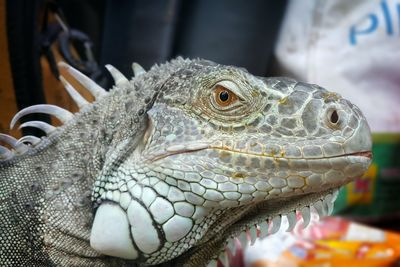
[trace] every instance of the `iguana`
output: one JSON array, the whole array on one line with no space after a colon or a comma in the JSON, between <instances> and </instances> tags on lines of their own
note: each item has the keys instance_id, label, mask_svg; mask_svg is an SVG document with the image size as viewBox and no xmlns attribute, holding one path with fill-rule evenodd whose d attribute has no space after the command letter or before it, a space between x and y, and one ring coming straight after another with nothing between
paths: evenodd
<instances>
[{"instance_id":1,"label":"iguana","mask_svg":"<svg viewBox=\"0 0 400 267\"><path fill-rule=\"evenodd\" d=\"M109 93L80 72L64 63L59 65L97 98L90 104L61 76L64 86L81 110L75 114L56 106L47 104L28 107L17 113L11 122L11 129L21 117L31 113L47 113L59 119L64 124L58 128L41 121L27 121L19 127L36 127L45 132L45 137L24 136L19 140L3 134L0 139L13 148L0 147L0 260L2 266L136 266L149 265L194 266L215 265L218 257L226 263L226 247L234 250L236 236L244 243L275 232L279 229L282 216L287 217L290 231L296 223L296 213L301 214L306 225L309 220L310 208L314 207L321 215L331 211L336 192L342 186L365 172L371 160L371 139L369 127L360 110L347 100L318 86L295 81L287 78L265 78L253 76L244 69L199 59L193 60L178 58L161 65L156 65L146 72L139 64L133 63L135 77L129 80L110 64L106 66L116 83Z\"/></svg>"}]
</instances>

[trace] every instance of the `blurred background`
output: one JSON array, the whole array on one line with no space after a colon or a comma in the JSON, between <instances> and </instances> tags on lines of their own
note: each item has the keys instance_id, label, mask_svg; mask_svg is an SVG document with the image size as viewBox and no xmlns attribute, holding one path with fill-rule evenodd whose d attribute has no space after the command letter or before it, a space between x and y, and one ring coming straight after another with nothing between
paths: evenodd
<instances>
[{"instance_id":1,"label":"blurred background","mask_svg":"<svg viewBox=\"0 0 400 267\"><path fill-rule=\"evenodd\" d=\"M366 174L341 190L335 205L334 216L315 223L305 231L298 229L291 233L279 232L276 236L265 239L246 249L235 258L238 266L348 266L396 266L400 253L400 54L400 1L392 0L371 1L321 0L288 1L280 0L194 0L190 1L176 0L60 0L56 1L38 0L0 0L0 132L19 137L21 133L8 127L12 117L18 110L31 105L46 103L58 105L72 111L78 110L57 79L59 73L57 62L63 60L85 73L105 88L112 87L112 79L104 68L104 64L112 64L128 77L132 76L131 64L136 61L146 69L157 63L162 63L177 56L208 59L223 64L239 66L258 76L289 76L305 82L315 83L339 93L360 107L368 119L373 132L373 163ZM25 120L39 119L50 122L51 118L44 115L32 115ZM41 135L42 133L27 128L25 134Z\"/></svg>"}]
</instances>

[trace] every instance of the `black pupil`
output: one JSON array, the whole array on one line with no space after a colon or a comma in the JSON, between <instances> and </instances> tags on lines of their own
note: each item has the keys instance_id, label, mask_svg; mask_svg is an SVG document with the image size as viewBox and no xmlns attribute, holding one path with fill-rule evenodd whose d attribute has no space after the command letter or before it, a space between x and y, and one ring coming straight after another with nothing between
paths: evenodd
<instances>
[{"instance_id":1,"label":"black pupil","mask_svg":"<svg viewBox=\"0 0 400 267\"><path fill-rule=\"evenodd\" d=\"M223 91L221 92L220 92L219 96L220 100L224 102L228 100L229 98L229 93L227 91Z\"/></svg>"}]
</instances>

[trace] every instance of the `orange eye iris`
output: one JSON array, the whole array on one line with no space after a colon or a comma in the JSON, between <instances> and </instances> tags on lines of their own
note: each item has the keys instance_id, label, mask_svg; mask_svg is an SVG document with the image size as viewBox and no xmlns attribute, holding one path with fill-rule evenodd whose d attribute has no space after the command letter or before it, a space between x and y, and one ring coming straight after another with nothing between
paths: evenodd
<instances>
[{"instance_id":1,"label":"orange eye iris","mask_svg":"<svg viewBox=\"0 0 400 267\"><path fill-rule=\"evenodd\" d=\"M216 101L220 106L224 107L228 106L237 100L237 96L229 90L226 88L220 85L217 85L215 89L215 95Z\"/></svg>"}]
</instances>

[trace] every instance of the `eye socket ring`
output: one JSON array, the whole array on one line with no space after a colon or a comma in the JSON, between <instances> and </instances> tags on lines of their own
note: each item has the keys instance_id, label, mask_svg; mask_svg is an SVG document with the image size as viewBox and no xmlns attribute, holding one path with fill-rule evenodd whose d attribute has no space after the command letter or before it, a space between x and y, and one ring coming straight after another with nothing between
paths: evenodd
<instances>
[{"instance_id":1,"label":"eye socket ring","mask_svg":"<svg viewBox=\"0 0 400 267\"><path fill-rule=\"evenodd\" d=\"M217 85L215 88L215 99L216 103L222 107L226 107L238 100L238 98L233 92L221 85Z\"/></svg>"}]
</instances>

